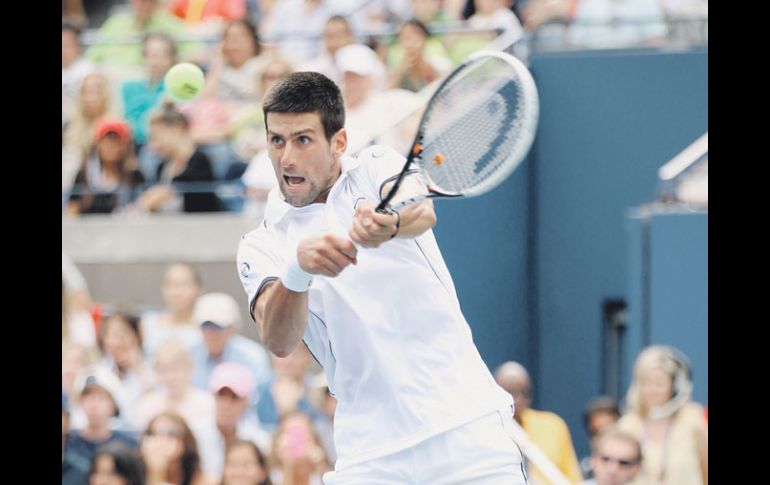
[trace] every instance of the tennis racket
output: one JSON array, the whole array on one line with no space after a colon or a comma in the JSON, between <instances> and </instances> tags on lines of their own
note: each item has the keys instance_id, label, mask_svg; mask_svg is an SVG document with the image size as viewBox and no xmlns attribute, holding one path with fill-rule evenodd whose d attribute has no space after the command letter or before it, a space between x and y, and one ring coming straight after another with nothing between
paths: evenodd
<instances>
[{"instance_id":1,"label":"tennis racket","mask_svg":"<svg viewBox=\"0 0 770 485\"><path fill-rule=\"evenodd\" d=\"M431 97L422 116L416 136L401 172L386 196L377 207L378 212L387 213L430 198L450 198L478 196L497 187L514 171L527 155L534 139L539 116L539 104L536 86L527 68L515 57L499 51L480 51L471 56L452 71ZM391 206L390 202L398 191L405 176L414 170L413 163L429 190L428 194L408 198Z\"/></svg>"}]
</instances>

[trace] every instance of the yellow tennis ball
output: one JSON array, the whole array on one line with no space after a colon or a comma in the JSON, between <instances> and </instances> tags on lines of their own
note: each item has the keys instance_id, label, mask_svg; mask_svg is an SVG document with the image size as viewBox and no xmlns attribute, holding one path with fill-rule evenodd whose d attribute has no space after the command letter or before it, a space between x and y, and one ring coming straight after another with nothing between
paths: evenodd
<instances>
[{"instance_id":1,"label":"yellow tennis ball","mask_svg":"<svg viewBox=\"0 0 770 485\"><path fill-rule=\"evenodd\" d=\"M188 101L196 97L202 89L204 84L204 73L196 64L186 63L179 63L170 68L165 76L164 81L166 89L171 98L177 101Z\"/></svg>"}]
</instances>

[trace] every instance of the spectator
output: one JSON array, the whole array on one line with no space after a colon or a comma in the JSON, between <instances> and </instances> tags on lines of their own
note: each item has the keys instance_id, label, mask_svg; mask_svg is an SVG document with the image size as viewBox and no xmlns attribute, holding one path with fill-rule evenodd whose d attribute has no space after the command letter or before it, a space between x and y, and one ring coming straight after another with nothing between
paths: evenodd
<instances>
[{"instance_id":1,"label":"spectator","mask_svg":"<svg viewBox=\"0 0 770 485\"><path fill-rule=\"evenodd\" d=\"M67 210L67 216L75 216L83 214L107 214L119 211L135 200L144 182L144 177L138 169L132 147L130 128L123 120L115 118L104 118L95 125L94 132L95 148L75 177L75 181Z\"/></svg>"},{"instance_id":2,"label":"spectator","mask_svg":"<svg viewBox=\"0 0 770 485\"><path fill-rule=\"evenodd\" d=\"M151 366L145 359L141 347L142 340L138 317L125 313L116 313L105 318L99 327L100 345L104 356L101 362L96 366L98 370L110 373L115 376L119 385L116 390L115 397L126 421L133 424L136 420L133 414L142 395L151 390L155 383L156 379Z\"/></svg>"},{"instance_id":3,"label":"spectator","mask_svg":"<svg viewBox=\"0 0 770 485\"><path fill-rule=\"evenodd\" d=\"M518 3L514 0L468 0L462 14L467 27L480 30L483 32L445 37L451 59L456 63L463 61L469 55L488 46L491 41L499 36L505 36L507 46L523 38L524 30L514 10Z\"/></svg>"},{"instance_id":4,"label":"spectator","mask_svg":"<svg viewBox=\"0 0 770 485\"><path fill-rule=\"evenodd\" d=\"M189 263L177 262L166 267L162 281L161 290L164 307L161 311L148 312L141 318L141 327L144 347L146 355L153 356L161 343L168 339L176 339L181 341L190 349L202 339L198 324L193 319L193 313L195 302L202 292L202 280L197 270Z\"/></svg>"},{"instance_id":5,"label":"spectator","mask_svg":"<svg viewBox=\"0 0 770 485\"><path fill-rule=\"evenodd\" d=\"M274 438L272 479L276 482L285 485L313 485L322 483L321 476L331 468L310 417L298 411L294 411L283 416Z\"/></svg>"},{"instance_id":6,"label":"spectator","mask_svg":"<svg viewBox=\"0 0 770 485\"><path fill-rule=\"evenodd\" d=\"M524 35L524 31L519 20L511 8L515 0L473 0L474 4L476 8L474 13L468 17L467 22L468 26L478 29L496 29L501 31L500 35L511 35L511 42L515 42Z\"/></svg>"},{"instance_id":7,"label":"spectator","mask_svg":"<svg viewBox=\"0 0 770 485\"><path fill-rule=\"evenodd\" d=\"M221 45L218 53L212 61L204 90L204 95L213 95L223 101L236 103L259 102L262 93L258 93L257 79L263 60L260 56L262 48L257 28L246 19L238 19L228 22L223 32Z\"/></svg>"},{"instance_id":8,"label":"spectator","mask_svg":"<svg viewBox=\"0 0 770 485\"><path fill-rule=\"evenodd\" d=\"M189 117L192 136L206 154L211 158L215 179L233 180L245 171L245 160L233 147L229 138L233 124L239 110L246 106L258 104L262 95L259 91L258 77L264 62L260 40L255 26L245 19L238 19L227 23L218 51L213 57L202 94L196 99L182 106L181 110Z\"/></svg>"},{"instance_id":9,"label":"spectator","mask_svg":"<svg viewBox=\"0 0 770 485\"><path fill-rule=\"evenodd\" d=\"M138 69L143 65L142 47L139 41L144 34L151 32L162 32L177 38L186 34L183 22L160 7L159 0L129 0L129 11L121 11L110 16L99 29L98 36L100 42L90 47L86 53L89 59L100 64L109 64L113 69L119 67ZM181 57L186 58L201 50L201 42L180 43Z\"/></svg>"},{"instance_id":10,"label":"spectator","mask_svg":"<svg viewBox=\"0 0 770 485\"><path fill-rule=\"evenodd\" d=\"M221 485L272 485L270 478L270 469L263 453L254 442L246 440L236 440L227 447Z\"/></svg>"},{"instance_id":11,"label":"spectator","mask_svg":"<svg viewBox=\"0 0 770 485\"><path fill-rule=\"evenodd\" d=\"M399 31L397 43L392 46L389 51L390 81L390 87L403 89L416 92L422 89L447 73L452 69L452 63L440 42L430 44L431 34L423 23L415 18L403 23ZM428 45L432 45L433 55L428 50Z\"/></svg>"},{"instance_id":12,"label":"spectator","mask_svg":"<svg viewBox=\"0 0 770 485\"><path fill-rule=\"evenodd\" d=\"M99 448L109 443L118 442L134 448L138 445L137 440L128 432L112 429L113 424L112 419L119 415L119 408L115 399L117 384L113 376L100 373L90 373L82 378L82 384L79 385L79 400L87 420L85 427L81 430L71 431L68 438L68 450L89 464Z\"/></svg>"},{"instance_id":13,"label":"spectator","mask_svg":"<svg viewBox=\"0 0 770 485\"><path fill-rule=\"evenodd\" d=\"M214 21L216 26L220 24L216 21L240 19L246 15L246 0L205 0L201 1L189 0L173 0L170 7L171 12L181 19L186 21L188 25L196 25L202 22L209 22Z\"/></svg>"},{"instance_id":14,"label":"spectator","mask_svg":"<svg viewBox=\"0 0 770 485\"><path fill-rule=\"evenodd\" d=\"M209 475L221 477L225 460L225 448L239 439L253 442L258 445L261 449L270 450L271 444L271 434L262 428L256 416L250 406L255 388L255 384L253 376L248 368L237 363L228 362L218 365L210 377L209 388L214 397L216 405L215 420L214 425L202 432L200 451L208 465L206 471Z\"/></svg>"},{"instance_id":15,"label":"spectator","mask_svg":"<svg viewBox=\"0 0 770 485\"><path fill-rule=\"evenodd\" d=\"M231 147L238 157L243 160L250 160L266 147L266 138L264 118L261 101L242 104L233 115L229 130L229 136ZM264 61L257 79L258 90L260 99L270 86L278 79L294 71L293 67L286 58L275 55L269 55Z\"/></svg>"},{"instance_id":16,"label":"spectator","mask_svg":"<svg viewBox=\"0 0 770 485\"><path fill-rule=\"evenodd\" d=\"M71 453L67 445L70 427L69 422L69 400L66 393L63 388L62 393L62 485L86 485L88 478L88 463L83 461L80 457Z\"/></svg>"},{"instance_id":17,"label":"spectator","mask_svg":"<svg viewBox=\"0 0 770 485\"><path fill-rule=\"evenodd\" d=\"M247 368L255 385L262 385L269 381L272 373L268 356L263 347L238 333L241 326L241 316L238 303L229 295L224 293L207 293L198 298L194 308L193 319L200 327L202 334L202 342L193 346L191 353L193 364L193 383L201 389L209 389L212 375L215 368L223 363L236 363Z\"/></svg>"},{"instance_id":18,"label":"spectator","mask_svg":"<svg viewBox=\"0 0 770 485\"><path fill-rule=\"evenodd\" d=\"M278 184L267 151L266 136L264 118L261 103L257 105L246 106L237 114L231 129L231 142L236 150L245 159L250 160L240 180L246 187L247 208L265 201L270 190ZM260 92L265 93L274 82L284 76L294 71L292 65L284 58L273 55L266 60L260 76Z\"/></svg>"},{"instance_id":19,"label":"spectator","mask_svg":"<svg viewBox=\"0 0 770 485\"><path fill-rule=\"evenodd\" d=\"M147 144L149 128L149 119L152 112L158 108L165 94L164 75L177 61L177 48L173 39L166 34L155 32L145 35L142 41L142 52L144 63L145 73L142 79L124 82L121 87L121 94L125 118L130 123L135 144L136 152L140 160L140 168L147 180L154 180L156 176L157 166L160 162L159 156L148 149Z\"/></svg>"},{"instance_id":20,"label":"spectator","mask_svg":"<svg viewBox=\"0 0 770 485\"><path fill-rule=\"evenodd\" d=\"M104 116L112 114L111 99L109 82L106 76L98 72L94 72L85 76L81 84L72 118L63 135L62 160L62 193L68 191L72 186L76 173L84 165L86 157L90 154L94 145L94 136L96 125Z\"/></svg>"},{"instance_id":21,"label":"spectator","mask_svg":"<svg viewBox=\"0 0 770 485\"><path fill-rule=\"evenodd\" d=\"M626 397L627 411L618 423L619 428L628 432L640 440L644 457L639 478L640 484L681 485L703 485L708 483L708 433L702 406L691 401L692 385L689 365L685 356L673 347L654 345L644 349L637 358L634 367L633 378Z\"/></svg>"},{"instance_id":22,"label":"spectator","mask_svg":"<svg viewBox=\"0 0 770 485\"><path fill-rule=\"evenodd\" d=\"M532 386L528 372L522 365L516 362L510 361L499 366L495 372L495 379L499 385L513 396L514 400L515 419L522 427L547 458L573 483L577 483L583 480L568 427L562 418L552 412L536 410L530 407L532 399ZM529 473L534 483L548 483L542 473L535 466L531 465Z\"/></svg>"},{"instance_id":23,"label":"spectator","mask_svg":"<svg viewBox=\"0 0 770 485\"><path fill-rule=\"evenodd\" d=\"M62 21L71 24L79 29L85 28L89 22L85 9L84 9L82 0L62 0Z\"/></svg>"},{"instance_id":24,"label":"spectator","mask_svg":"<svg viewBox=\"0 0 770 485\"><path fill-rule=\"evenodd\" d=\"M591 444L591 449L593 449L595 444L595 439L601 432L615 424L620 419L620 411L618 405L612 397L608 396L600 396L589 401L584 410L583 415L584 424ZM585 478L591 478L591 457L590 455L580 460L581 469Z\"/></svg>"},{"instance_id":25,"label":"spectator","mask_svg":"<svg viewBox=\"0 0 770 485\"><path fill-rule=\"evenodd\" d=\"M214 400L210 393L197 388L192 385L192 364L188 351L182 343L176 340L167 340L160 345L154 357L154 369L158 378L159 387L145 394L140 400L137 405L134 425L139 429L144 428L153 417L165 411L171 411L180 415L196 430L208 425L214 416L215 406Z\"/></svg>"},{"instance_id":26,"label":"spectator","mask_svg":"<svg viewBox=\"0 0 770 485\"><path fill-rule=\"evenodd\" d=\"M274 45L278 53L287 58L293 63L301 64L310 60L317 56L320 48L317 39L322 36L326 22L334 13L328 0L281 0L275 4L268 16L262 18L262 31L267 41Z\"/></svg>"},{"instance_id":27,"label":"spectator","mask_svg":"<svg viewBox=\"0 0 770 485\"><path fill-rule=\"evenodd\" d=\"M271 431L277 428L282 416L294 411L299 410L315 418L319 417L319 411L315 410L309 399L309 392L312 387L312 378L308 374L311 363L311 356L306 347L300 345L285 358L278 357L271 353L270 356L275 374L272 380L259 388L258 393L257 410L260 422Z\"/></svg>"},{"instance_id":28,"label":"spectator","mask_svg":"<svg viewBox=\"0 0 770 485\"><path fill-rule=\"evenodd\" d=\"M413 13L413 17L426 25L437 26L451 23L453 19L446 7L445 0L409 0L409 4Z\"/></svg>"},{"instance_id":29,"label":"spectator","mask_svg":"<svg viewBox=\"0 0 770 485\"><path fill-rule=\"evenodd\" d=\"M141 454L146 468L147 485L209 485L201 469L200 459L196 439L184 418L173 412L163 412L154 417L149 423L140 445Z\"/></svg>"},{"instance_id":30,"label":"spectator","mask_svg":"<svg viewBox=\"0 0 770 485\"><path fill-rule=\"evenodd\" d=\"M80 39L80 29L71 23L63 22L62 27L62 130L64 131L67 125L73 117L78 93L85 77L94 71L94 65L82 56L82 45Z\"/></svg>"},{"instance_id":31,"label":"spectator","mask_svg":"<svg viewBox=\"0 0 770 485\"><path fill-rule=\"evenodd\" d=\"M191 134L188 118L170 102L165 102L162 107L151 116L150 142L152 150L165 157L158 168L157 177L159 183L147 189L137 201L137 207L146 212L210 212L222 210L221 202L211 188L201 187L200 182L214 182L215 178L210 158L198 147Z\"/></svg>"},{"instance_id":32,"label":"spectator","mask_svg":"<svg viewBox=\"0 0 770 485\"><path fill-rule=\"evenodd\" d=\"M529 0L522 6L522 18L524 26L529 32L533 32L540 26L547 23L557 23L566 24L570 22L574 16L575 9L579 0Z\"/></svg>"},{"instance_id":33,"label":"spectator","mask_svg":"<svg viewBox=\"0 0 770 485\"><path fill-rule=\"evenodd\" d=\"M343 74L343 82L341 87L346 109L347 153L354 154L368 145L379 136L390 129L410 113L416 111L422 104L421 98L412 92L399 89L383 90L387 82L387 75L385 67L374 52L365 46L358 43L341 48L335 56L338 67ZM380 140L381 143L390 144L399 150L412 135L398 132L393 140Z\"/></svg>"},{"instance_id":34,"label":"spectator","mask_svg":"<svg viewBox=\"0 0 770 485\"><path fill-rule=\"evenodd\" d=\"M353 44L355 40L351 27L346 17L339 15L334 15L327 20L323 31L323 44L324 48L312 59L303 66L301 70L320 72L339 84L342 82L342 76L337 67L335 61L335 55L340 48Z\"/></svg>"},{"instance_id":35,"label":"spectator","mask_svg":"<svg viewBox=\"0 0 770 485\"><path fill-rule=\"evenodd\" d=\"M328 386L325 373L321 372L314 377L313 382L313 386L310 392L310 400L315 409L321 412L322 416L314 420L314 424L320 441L323 446L330 464L334 465L336 461L336 450L334 444L334 420L337 404L337 400L331 393Z\"/></svg>"},{"instance_id":36,"label":"spectator","mask_svg":"<svg viewBox=\"0 0 770 485\"><path fill-rule=\"evenodd\" d=\"M96 334L94 326L94 321L90 312L92 302L85 278L68 255L62 250L62 342L77 342L96 351Z\"/></svg>"},{"instance_id":37,"label":"spectator","mask_svg":"<svg viewBox=\"0 0 770 485\"><path fill-rule=\"evenodd\" d=\"M99 448L93 458L89 475L89 485L145 485L145 474L143 464L137 448L131 448L117 442Z\"/></svg>"},{"instance_id":38,"label":"spectator","mask_svg":"<svg viewBox=\"0 0 770 485\"><path fill-rule=\"evenodd\" d=\"M98 351L92 351L92 349L76 342L65 340L62 343L62 386L68 397L70 397L68 405L69 417L69 424L74 429L82 429L86 424L86 419L85 414L80 407L78 400L79 391L78 385L83 376L90 370L92 365L98 361Z\"/></svg>"},{"instance_id":39,"label":"spectator","mask_svg":"<svg viewBox=\"0 0 770 485\"><path fill-rule=\"evenodd\" d=\"M584 482L580 485L627 485L632 483L639 472L642 459L640 443L634 436L610 426L608 429L598 435L596 440L591 458L591 462L594 478Z\"/></svg>"}]
</instances>

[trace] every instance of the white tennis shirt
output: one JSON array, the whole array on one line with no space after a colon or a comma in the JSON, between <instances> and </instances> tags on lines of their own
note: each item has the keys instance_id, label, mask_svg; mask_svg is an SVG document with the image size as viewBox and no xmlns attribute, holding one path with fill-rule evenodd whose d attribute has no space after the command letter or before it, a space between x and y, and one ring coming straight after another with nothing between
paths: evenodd
<instances>
[{"instance_id":1,"label":"white tennis shirt","mask_svg":"<svg viewBox=\"0 0 770 485\"><path fill-rule=\"evenodd\" d=\"M334 441L338 456L336 470L410 447L432 436L512 404L512 397L497 385L473 343L470 329L461 311L452 280L431 230L416 238L391 240L374 249L361 248L358 254L358 264L349 266L335 278L316 275L309 291L309 320L303 339L309 350L324 369L330 390L338 401L334 422ZM345 235L352 224L356 202L362 198L379 203L381 186L399 173L405 161L403 156L385 146L373 146L363 151L358 158L342 156L342 174L331 189L326 202L295 208L285 202L277 188L269 196L264 219L258 228L241 237L237 258L238 272L251 306L263 285L280 277L286 251L295 250L297 242L308 236L330 231Z\"/></svg>"}]
</instances>

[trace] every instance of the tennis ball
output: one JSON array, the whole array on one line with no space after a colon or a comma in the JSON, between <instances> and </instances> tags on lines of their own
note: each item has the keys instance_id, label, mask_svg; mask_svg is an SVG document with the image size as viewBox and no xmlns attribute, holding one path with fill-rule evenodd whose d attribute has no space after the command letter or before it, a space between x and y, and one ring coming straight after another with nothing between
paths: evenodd
<instances>
[{"instance_id":1,"label":"tennis ball","mask_svg":"<svg viewBox=\"0 0 770 485\"><path fill-rule=\"evenodd\" d=\"M171 98L177 101L188 101L196 97L200 92L204 83L204 75L201 69L197 65L190 63L178 63L169 69L165 76L164 81L166 89Z\"/></svg>"}]
</instances>

